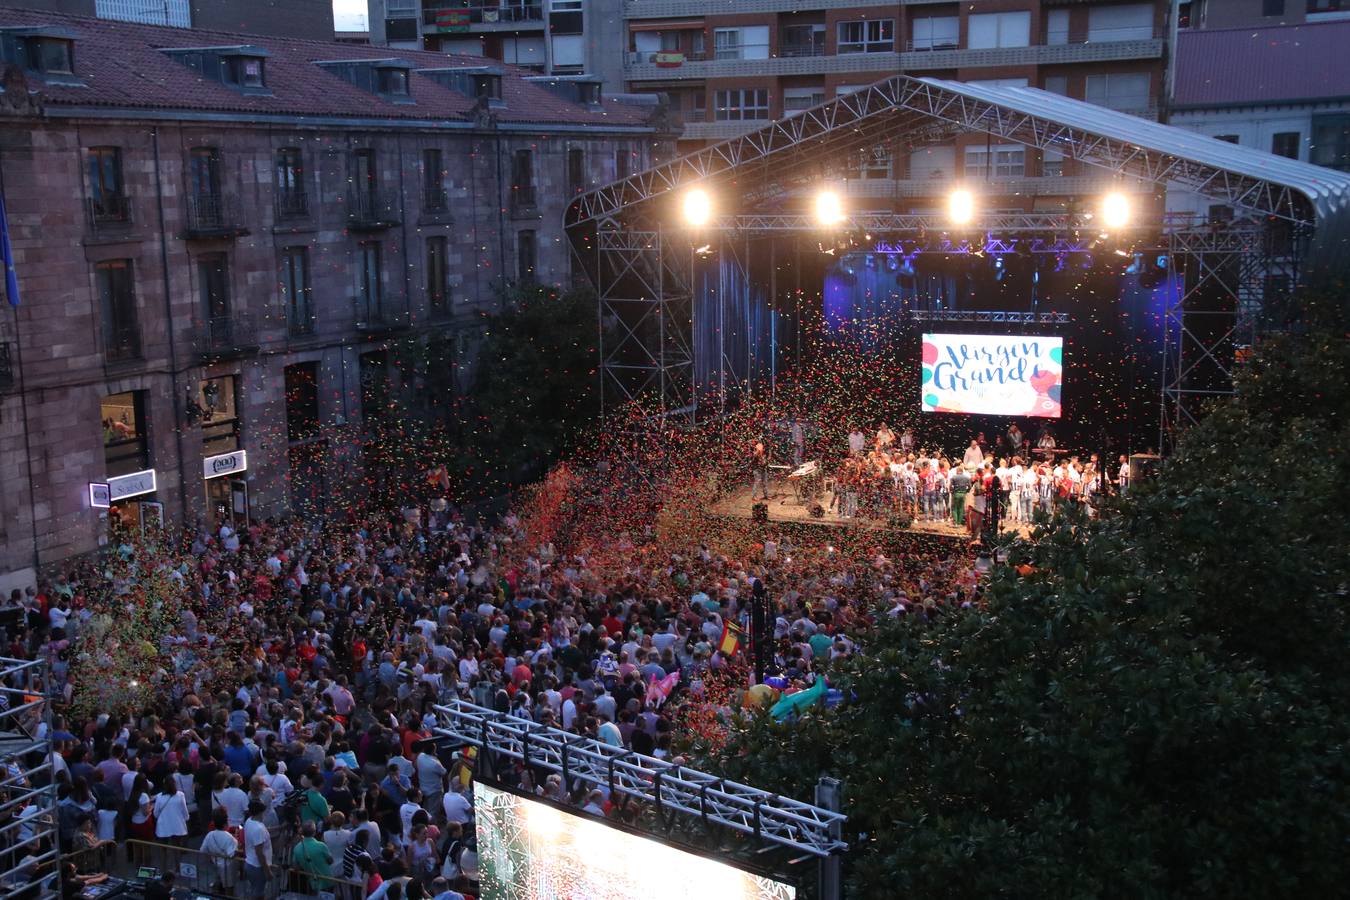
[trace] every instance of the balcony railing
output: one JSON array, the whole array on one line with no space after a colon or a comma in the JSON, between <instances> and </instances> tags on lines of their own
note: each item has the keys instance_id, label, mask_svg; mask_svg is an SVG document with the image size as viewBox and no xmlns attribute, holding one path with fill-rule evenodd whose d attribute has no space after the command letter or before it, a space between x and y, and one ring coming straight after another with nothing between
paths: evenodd
<instances>
[{"instance_id":1,"label":"balcony railing","mask_svg":"<svg viewBox=\"0 0 1350 900\"><path fill-rule=\"evenodd\" d=\"M127 325L109 330L105 334L104 355L107 362L123 362L141 358L141 345L139 331L135 326Z\"/></svg>"},{"instance_id":2,"label":"balcony railing","mask_svg":"<svg viewBox=\"0 0 1350 900\"><path fill-rule=\"evenodd\" d=\"M823 41L811 43L780 43L779 48L779 56L789 58L817 57L825 55L825 45Z\"/></svg>"},{"instance_id":3,"label":"balcony railing","mask_svg":"<svg viewBox=\"0 0 1350 900\"><path fill-rule=\"evenodd\" d=\"M443 188L430 188L425 191L423 199L423 210L432 213L443 213L447 211L449 206L449 200L448 191Z\"/></svg>"},{"instance_id":4,"label":"balcony railing","mask_svg":"<svg viewBox=\"0 0 1350 900\"><path fill-rule=\"evenodd\" d=\"M287 188L277 190L276 199L276 210L278 218L285 219L307 218L310 214L307 191L301 189Z\"/></svg>"},{"instance_id":5,"label":"balcony railing","mask_svg":"<svg viewBox=\"0 0 1350 900\"><path fill-rule=\"evenodd\" d=\"M514 4L499 6L458 7L443 10L427 9L423 12L423 28L433 33L453 33L466 30L468 26L514 23L543 22L543 9L541 4Z\"/></svg>"},{"instance_id":6,"label":"balcony railing","mask_svg":"<svg viewBox=\"0 0 1350 900\"><path fill-rule=\"evenodd\" d=\"M96 232L107 230L125 229L132 224L131 206L128 198L122 194L105 193L100 197L87 199L86 204L90 227Z\"/></svg>"},{"instance_id":7,"label":"balcony railing","mask_svg":"<svg viewBox=\"0 0 1350 900\"><path fill-rule=\"evenodd\" d=\"M524 215L534 215L537 211L537 192L534 185L519 185L513 187L511 191L511 209L513 214Z\"/></svg>"},{"instance_id":8,"label":"balcony railing","mask_svg":"<svg viewBox=\"0 0 1350 900\"><path fill-rule=\"evenodd\" d=\"M293 311L287 318L288 334L292 337L305 337L312 336L316 329L316 318L312 312L304 313Z\"/></svg>"},{"instance_id":9,"label":"balcony railing","mask_svg":"<svg viewBox=\"0 0 1350 900\"><path fill-rule=\"evenodd\" d=\"M0 342L0 390L4 390L13 386L15 379L13 360L10 342Z\"/></svg>"},{"instance_id":10,"label":"balcony railing","mask_svg":"<svg viewBox=\"0 0 1350 900\"><path fill-rule=\"evenodd\" d=\"M244 227L234 201L220 194L189 194L186 201L186 236L191 239L211 239L232 237L249 234L248 229Z\"/></svg>"},{"instance_id":11,"label":"balcony railing","mask_svg":"<svg viewBox=\"0 0 1350 900\"><path fill-rule=\"evenodd\" d=\"M401 209L398 195L394 192L376 189L352 190L347 197L347 218L349 227L356 230L377 230L391 227L401 222Z\"/></svg>"},{"instance_id":12,"label":"balcony railing","mask_svg":"<svg viewBox=\"0 0 1350 900\"><path fill-rule=\"evenodd\" d=\"M233 313L226 316L212 317L193 329L192 344L194 352L201 358L219 358L254 353L258 348L257 328L252 317L241 313Z\"/></svg>"},{"instance_id":13,"label":"balcony railing","mask_svg":"<svg viewBox=\"0 0 1350 900\"><path fill-rule=\"evenodd\" d=\"M411 327L411 317L407 308L386 306L383 302L377 303L361 297L357 297L352 300L355 310L354 326L357 331L368 336L393 333L406 330Z\"/></svg>"}]
</instances>

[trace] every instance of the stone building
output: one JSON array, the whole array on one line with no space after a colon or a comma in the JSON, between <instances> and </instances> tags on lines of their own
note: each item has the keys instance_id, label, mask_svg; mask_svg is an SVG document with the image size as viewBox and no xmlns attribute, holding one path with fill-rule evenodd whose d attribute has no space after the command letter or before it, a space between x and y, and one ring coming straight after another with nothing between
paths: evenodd
<instances>
[{"instance_id":1,"label":"stone building","mask_svg":"<svg viewBox=\"0 0 1350 900\"><path fill-rule=\"evenodd\" d=\"M328 43L130 24L1 7L0 171L22 300L0 311L0 589L30 577L29 568L95 549L106 537L107 505L135 523L145 516L211 524L297 510L321 512L325 496L359 496L363 380L385 377L384 347L409 335L446 335L467 369L482 322L508 281L566 282L572 275L560 224L564 206L578 191L643 167L669 142L650 122L652 108L603 96L595 80L539 77L478 58Z\"/></svg>"}]
</instances>

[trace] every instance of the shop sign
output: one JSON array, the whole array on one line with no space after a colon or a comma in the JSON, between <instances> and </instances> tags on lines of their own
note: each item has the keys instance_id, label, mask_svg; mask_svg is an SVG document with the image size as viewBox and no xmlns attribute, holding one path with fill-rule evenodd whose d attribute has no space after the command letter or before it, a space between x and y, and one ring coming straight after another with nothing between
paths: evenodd
<instances>
[{"instance_id":1,"label":"shop sign","mask_svg":"<svg viewBox=\"0 0 1350 900\"><path fill-rule=\"evenodd\" d=\"M131 497L156 492L156 473L154 469L150 469L108 479L110 503Z\"/></svg>"},{"instance_id":2,"label":"shop sign","mask_svg":"<svg viewBox=\"0 0 1350 900\"><path fill-rule=\"evenodd\" d=\"M109 483L90 483L88 487L89 489L89 499L91 508L104 509L111 508L111 491Z\"/></svg>"},{"instance_id":3,"label":"shop sign","mask_svg":"<svg viewBox=\"0 0 1350 900\"><path fill-rule=\"evenodd\" d=\"M204 479L211 479L247 470L247 460L246 451L241 449L227 453L205 458L203 462Z\"/></svg>"}]
</instances>

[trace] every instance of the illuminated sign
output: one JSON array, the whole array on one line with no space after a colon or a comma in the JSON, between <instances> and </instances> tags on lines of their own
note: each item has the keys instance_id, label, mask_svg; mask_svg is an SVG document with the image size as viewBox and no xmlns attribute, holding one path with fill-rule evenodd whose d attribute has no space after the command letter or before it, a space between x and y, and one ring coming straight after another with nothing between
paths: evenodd
<instances>
[{"instance_id":1,"label":"illuminated sign","mask_svg":"<svg viewBox=\"0 0 1350 900\"><path fill-rule=\"evenodd\" d=\"M156 470L150 469L108 479L110 501L114 502L132 497L155 492L156 488Z\"/></svg>"},{"instance_id":2,"label":"illuminated sign","mask_svg":"<svg viewBox=\"0 0 1350 900\"><path fill-rule=\"evenodd\" d=\"M247 453L243 449L205 458L203 462L204 479L211 479L247 470Z\"/></svg>"},{"instance_id":3,"label":"illuminated sign","mask_svg":"<svg viewBox=\"0 0 1350 900\"><path fill-rule=\"evenodd\" d=\"M111 494L110 485L106 483L90 483L88 487L90 507L104 509L110 508L111 502Z\"/></svg>"}]
</instances>

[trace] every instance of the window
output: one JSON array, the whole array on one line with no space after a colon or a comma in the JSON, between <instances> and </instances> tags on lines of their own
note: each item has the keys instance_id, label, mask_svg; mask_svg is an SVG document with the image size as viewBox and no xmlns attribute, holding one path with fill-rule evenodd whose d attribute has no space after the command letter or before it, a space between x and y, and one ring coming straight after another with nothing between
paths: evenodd
<instances>
[{"instance_id":1,"label":"window","mask_svg":"<svg viewBox=\"0 0 1350 900\"><path fill-rule=\"evenodd\" d=\"M1067 76L1046 76L1044 79L1044 85L1043 89L1048 92L1057 94L1064 96L1068 96L1068 80Z\"/></svg>"},{"instance_id":2,"label":"window","mask_svg":"<svg viewBox=\"0 0 1350 900\"><path fill-rule=\"evenodd\" d=\"M1301 134L1297 132L1283 132L1272 135L1271 154L1297 160L1300 156Z\"/></svg>"},{"instance_id":3,"label":"window","mask_svg":"<svg viewBox=\"0 0 1350 900\"><path fill-rule=\"evenodd\" d=\"M1236 145L1240 144L1239 136L1232 134L1224 134L1220 135L1216 135L1213 137L1217 140Z\"/></svg>"},{"instance_id":4,"label":"window","mask_svg":"<svg viewBox=\"0 0 1350 900\"><path fill-rule=\"evenodd\" d=\"M533 207L536 202L533 174L533 152L529 149L520 149L513 152L512 157L511 175L512 181L512 200L517 208Z\"/></svg>"},{"instance_id":5,"label":"window","mask_svg":"<svg viewBox=\"0 0 1350 900\"><path fill-rule=\"evenodd\" d=\"M377 186L378 170L376 163L375 151L371 149L361 149L354 152L353 157L353 187L360 193L373 194Z\"/></svg>"},{"instance_id":6,"label":"window","mask_svg":"<svg viewBox=\"0 0 1350 900\"><path fill-rule=\"evenodd\" d=\"M871 85L863 84L843 84L835 86L835 97L841 97L867 89Z\"/></svg>"},{"instance_id":7,"label":"window","mask_svg":"<svg viewBox=\"0 0 1350 900\"><path fill-rule=\"evenodd\" d=\"M517 246L518 279L522 282L532 282L536 280L536 232L532 230L523 230L518 233Z\"/></svg>"},{"instance_id":8,"label":"window","mask_svg":"<svg viewBox=\"0 0 1350 900\"><path fill-rule=\"evenodd\" d=\"M784 115L789 116L805 110L824 102L824 87L806 87L804 88L785 88L783 97Z\"/></svg>"},{"instance_id":9,"label":"window","mask_svg":"<svg viewBox=\"0 0 1350 900\"><path fill-rule=\"evenodd\" d=\"M202 429L203 455L210 456L239 449L240 425L238 414L236 391L236 378L232 374L199 381L197 396L193 399L198 408Z\"/></svg>"},{"instance_id":10,"label":"window","mask_svg":"<svg viewBox=\"0 0 1350 900\"><path fill-rule=\"evenodd\" d=\"M132 265L130 260L114 260L97 264L95 268L96 284L100 300L102 319L105 357L110 361L140 358L140 350L137 309L133 285Z\"/></svg>"},{"instance_id":11,"label":"window","mask_svg":"<svg viewBox=\"0 0 1350 900\"><path fill-rule=\"evenodd\" d=\"M1002 79L992 79L970 80L966 82L972 85L985 87L1002 88L1019 88L1028 86L1028 79L1024 78L1004 78Z\"/></svg>"},{"instance_id":12,"label":"window","mask_svg":"<svg viewBox=\"0 0 1350 900\"><path fill-rule=\"evenodd\" d=\"M500 100L502 96L501 91L501 76L493 73L480 73L473 76L474 93L475 97L491 100Z\"/></svg>"},{"instance_id":13,"label":"window","mask_svg":"<svg viewBox=\"0 0 1350 900\"><path fill-rule=\"evenodd\" d=\"M379 68L378 73L378 91L383 94L398 97L405 97L409 95L408 70L399 68Z\"/></svg>"},{"instance_id":14,"label":"window","mask_svg":"<svg viewBox=\"0 0 1350 900\"><path fill-rule=\"evenodd\" d=\"M964 148L964 168L967 177L991 178L1015 178L1024 176L1025 148L1017 145L995 145L989 148L981 146Z\"/></svg>"},{"instance_id":15,"label":"window","mask_svg":"<svg viewBox=\"0 0 1350 900\"><path fill-rule=\"evenodd\" d=\"M1086 79L1085 94L1085 101L1112 109L1126 111L1145 110L1150 107L1150 96L1151 78L1148 73L1124 73L1118 74L1089 75Z\"/></svg>"},{"instance_id":16,"label":"window","mask_svg":"<svg viewBox=\"0 0 1350 900\"><path fill-rule=\"evenodd\" d=\"M200 296L204 313L208 321L213 327L216 323L228 320L231 312L228 285L228 268L225 254L214 253L199 256L197 265Z\"/></svg>"},{"instance_id":17,"label":"window","mask_svg":"<svg viewBox=\"0 0 1350 900\"><path fill-rule=\"evenodd\" d=\"M1093 42L1102 42L1148 40L1153 37L1154 3L1137 3L1136 4L1092 7L1089 11L1089 24L1088 41Z\"/></svg>"},{"instance_id":18,"label":"window","mask_svg":"<svg viewBox=\"0 0 1350 900\"><path fill-rule=\"evenodd\" d=\"M769 101L767 89L735 89L733 90L718 90L715 94L715 121L765 120L769 118Z\"/></svg>"},{"instance_id":19,"label":"window","mask_svg":"<svg viewBox=\"0 0 1350 900\"><path fill-rule=\"evenodd\" d=\"M277 202L279 214L284 217L304 216L308 214L307 195L304 180L303 155L299 148L281 148L276 155Z\"/></svg>"},{"instance_id":20,"label":"window","mask_svg":"<svg viewBox=\"0 0 1350 900\"><path fill-rule=\"evenodd\" d=\"M423 175L423 208L428 211L445 211L448 206L448 195L445 184L447 174L444 165L442 151L438 148L429 148L424 150L422 155Z\"/></svg>"},{"instance_id":21,"label":"window","mask_svg":"<svg viewBox=\"0 0 1350 900\"><path fill-rule=\"evenodd\" d=\"M289 333L295 337L313 333L315 322L311 301L308 248L303 246L284 248L282 256L282 280L281 285L283 300L286 309Z\"/></svg>"},{"instance_id":22,"label":"window","mask_svg":"<svg viewBox=\"0 0 1350 900\"><path fill-rule=\"evenodd\" d=\"M583 0L551 0L550 5L550 11L554 13L567 12L579 12L583 11Z\"/></svg>"},{"instance_id":23,"label":"window","mask_svg":"<svg viewBox=\"0 0 1350 900\"><path fill-rule=\"evenodd\" d=\"M112 477L142 471L150 467L145 404L146 391L131 391L106 396L102 399L100 412L105 455L106 475Z\"/></svg>"},{"instance_id":24,"label":"window","mask_svg":"<svg viewBox=\"0 0 1350 900\"><path fill-rule=\"evenodd\" d=\"M1069 40L1070 28L1070 11L1066 9L1053 9L1048 11L1046 22L1046 44L1051 46L1068 44Z\"/></svg>"},{"instance_id":25,"label":"window","mask_svg":"<svg viewBox=\"0 0 1350 900\"><path fill-rule=\"evenodd\" d=\"M848 158L845 167L849 177L865 180L889 179L892 175L892 153L887 147L877 146L870 148L864 148L857 151Z\"/></svg>"},{"instance_id":26,"label":"window","mask_svg":"<svg viewBox=\"0 0 1350 900\"><path fill-rule=\"evenodd\" d=\"M1309 162L1343 171L1350 171L1350 115L1315 115L1312 121L1312 133Z\"/></svg>"},{"instance_id":27,"label":"window","mask_svg":"<svg viewBox=\"0 0 1350 900\"><path fill-rule=\"evenodd\" d=\"M691 121L706 121L707 112L706 109L706 91L699 90L694 92L690 95L691 111Z\"/></svg>"},{"instance_id":28,"label":"window","mask_svg":"<svg viewBox=\"0 0 1350 900\"><path fill-rule=\"evenodd\" d=\"M836 52L840 54L866 52L886 52L894 50L894 19L881 19L879 20L851 21L838 23L838 44Z\"/></svg>"},{"instance_id":29,"label":"window","mask_svg":"<svg viewBox=\"0 0 1350 900\"><path fill-rule=\"evenodd\" d=\"M378 321L382 314L382 247L379 241L364 241L359 244L358 296L357 300L358 314L362 321Z\"/></svg>"},{"instance_id":30,"label":"window","mask_svg":"<svg viewBox=\"0 0 1350 900\"><path fill-rule=\"evenodd\" d=\"M126 221L129 211L124 190L120 147L94 147L87 150L86 165L89 184L91 211L95 222Z\"/></svg>"},{"instance_id":31,"label":"window","mask_svg":"<svg viewBox=\"0 0 1350 900\"><path fill-rule=\"evenodd\" d=\"M825 55L825 26L821 24L787 25L782 31L779 50L779 55L783 57L808 57Z\"/></svg>"},{"instance_id":32,"label":"window","mask_svg":"<svg viewBox=\"0 0 1350 900\"><path fill-rule=\"evenodd\" d=\"M302 441L318 436L320 428L318 382L318 362L309 362L287 366L284 370L284 384L286 405L287 437L290 442Z\"/></svg>"},{"instance_id":33,"label":"window","mask_svg":"<svg viewBox=\"0 0 1350 900\"><path fill-rule=\"evenodd\" d=\"M28 63L27 68L46 74L73 74L73 42L66 39L51 37L31 37L26 40L25 47Z\"/></svg>"},{"instance_id":34,"label":"window","mask_svg":"<svg viewBox=\"0 0 1350 900\"><path fill-rule=\"evenodd\" d=\"M1064 174L1064 156L1060 151L1050 150L1043 150L1042 157L1042 177L1062 177Z\"/></svg>"},{"instance_id":35,"label":"window","mask_svg":"<svg viewBox=\"0 0 1350 900\"><path fill-rule=\"evenodd\" d=\"M767 59L769 55L769 43L768 26L745 26L738 28L719 28L714 30L714 41L715 59L721 60L750 59Z\"/></svg>"},{"instance_id":36,"label":"window","mask_svg":"<svg viewBox=\"0 0 1350 900\"><path fill-rule=\"evenodd\" d=\"M629 150L622 147L614 151L615 169L615 180L622 180L629 176L631 169L631 154Z\"/></svg>"},{"instance_id":37,"label":"window","mask_svg":"<svg viewBox=\"0 0 1350 900\"><path fill-rule=\"evenodd\" d=\"M585 162L585 154L582 148L573 147L567 150L566 166L568 187L570 192L579 193L583 191L586 183Z\"/></svg>"},{"instance_id":38,"label":"window","mask_svg":"<svg viewBox=\"0 0 1350 900\"><path fill-rule=\"evenodd\" d=\"M213 200L218 202L221 194L221 157L218 149L213 147L204 147L191 150L189 158L189 186L193 197L199 200Z\"/></svg>"},{"instance_id":39,"label":"window","mask_svg":"<svg viewBox=\"0 0 1350 900\"><path fill-rule=\"evenodd\" d=\"M265 86L264 71L264 59L259 57L241 56L230 56L225 58L223 71L225 83L241 87L252 88L261 88Z\"/></svg>"},{"instance_id":40,"label":"window","mask_svg":"<svg viewBox=\"0 0 1350 900\"><path fill-rule=\"evenodd\" d=\"M968 38L967 43L969 49L984 49L1018 47L1025 47L1030 45L1030 11L970 15L968 22Z\"/></svg>"},{"instance_id":41,"label":"window","mask_svg":"<svg viewBox=\"0 0 1350 900\"><path fill-rule=\"evenodd\" d=\"M917 50L957 49L959 45L959 18L954 16L916 18L913 22L911 49Z\"/></svg>"},{"instance_id":42,"label":"window","mask_svg":"<svg viewBox=\"0 0 1350 900\"><path fill-rule=\"evenodd\" d=\"M1285 12L1285 4L1284 0L1264 0L1262 16L1270 17L1283 16Z\"/></svg>"},{"instance_id":43,"label":"window","mask_svg":"<svg viewBox=\"0 0 1350 900\"><path fill-rule=\"evenodd\" d=\"M434 311L443 311L446 307L448 283L447 260L447 238L440 236L426 238L426 290L430 308Z\"/></svg>"}]
</instances>

